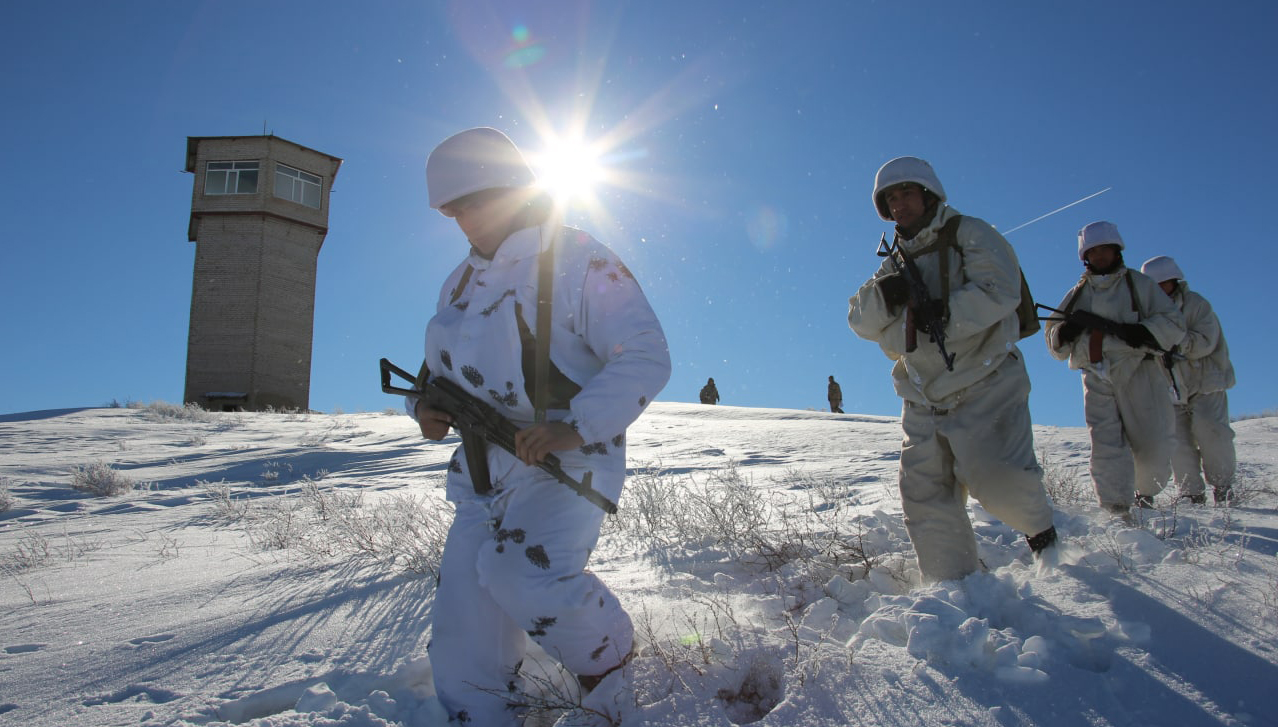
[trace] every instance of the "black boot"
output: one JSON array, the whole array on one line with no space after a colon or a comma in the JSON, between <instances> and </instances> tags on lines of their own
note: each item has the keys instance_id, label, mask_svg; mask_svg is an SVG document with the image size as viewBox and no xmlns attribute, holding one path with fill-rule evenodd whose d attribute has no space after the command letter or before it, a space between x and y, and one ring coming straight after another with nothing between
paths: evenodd
<instances>
[{"instance_id":1,"label":"black boot","mask_svg":"<svg viewBox=\"0 0 1278 727\"><path fill-rule=\"evenodd\" d=\"M1033 536L1026 535L1026 539L1035 557L1039 556L1043 550L1054 545L1057 541L1057 534L1053 525L1047 529Z\"/></svg>"},{"instance_id":2,"label":"black boot","mask_svg":"<svg viewBox=\"0 0 1278 727\"><path fill-rule=\"evenodd\" d=\"M1145 495L1138 493L1135 496L1135 506L1144 509L1154 509L1154 499L1152 495Z\"/></svg>"}]
</instances>

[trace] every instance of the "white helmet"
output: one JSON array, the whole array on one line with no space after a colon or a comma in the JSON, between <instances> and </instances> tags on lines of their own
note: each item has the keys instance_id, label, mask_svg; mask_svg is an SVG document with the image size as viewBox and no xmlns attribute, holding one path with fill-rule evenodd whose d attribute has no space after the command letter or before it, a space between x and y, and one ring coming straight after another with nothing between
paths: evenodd
<instances>
[{"instance_id":1,"label":"white helmet","mask_svg":"<svg viewBox=\"0 0 1278 727\"><path fill-rule=\"evenodd\" d=\"M876 173L873 194L873 202L880 217L887 222L893 220L885 200L884 192L892 186L903 183L915 183L934 195L942 202L946 202L946 194L935 172L928 162L917 157L905 156L888 161Z\"/></svg>"},{"instance_id":2,"label":"white helmet","mask_svg":"<svg viewBox=\"0 0 1278 727\"><path fill-rule=\"evenodd\" d=\"M1094 248L1104 245L1117 245L1120 251L1126 247L1115 225L1107 221L1098 221L1088 224L1078 232L1078 253L1080 261L1086 262L1086 252Z\"/></svg>"},{"instance_id":3,"label":"white helmet","mask_svg":"<svg viewBox=\"0 0 1278 727\"><path fill-rule=\"evenodd\" d=\"M1141 272L1159 283L1171 280L1184 280L1184 274L1176 263L1173 258L1166 256L1156 256L1146 261L1141 268Z\"/></svg>"},{"instance_id":4,"label":"white helmet","mask_svg":"<svg viewBox=\"0 0 1278 727\"><path fill-rule=\"evenodd\" d=\"M501 131L486 126L460 132L444 140L429 155L426 165L426 172L430 207L436 209L469 194L491 188L524 187L534 185L536 177L515 144Z\"/></svg>"}]
</instances>

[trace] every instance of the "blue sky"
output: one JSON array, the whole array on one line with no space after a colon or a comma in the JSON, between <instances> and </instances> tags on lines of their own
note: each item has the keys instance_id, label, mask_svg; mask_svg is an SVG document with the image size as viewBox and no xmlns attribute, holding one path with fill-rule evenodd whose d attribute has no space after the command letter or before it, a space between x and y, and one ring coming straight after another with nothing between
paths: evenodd
<instances>
[{"instance_id":1,"label":"blue sky","mask_svg":"<svg viewBox=\"0 0 1278 727\"><path fill-rule=\"evenodd\" d=\"M382 355L414 368L439 286L467 249L457 227L425 205L424 160L438 140L473 125L500 127L531 153L543 148L547 129L615 139L608 169L619 184L597 186L598 207L577 206L570 220L611 245L637 274L666 328L676 369L661 400L692 401L707 377L715 377L725 405L822 408L828 374L842 382L847 412L898 415L886 357L846 327L847 299L879 265L873 249L886 229L869 202L873 175L882 162L907 153L932 161L955 208L1006 231L1101 190L1105 193L1008 234L1039 302L1055 304L1080 275L1075 232L1091 220L1110 219L1125 235L1128 263L1171 254L1222 318L1239 377L1230 401L1234 415L1278 408L1268 296L1275 268L1270 199L1278 154L1274 139L1277 5L1265 2L888 3L648 2L51 2L10 6L1 33L5 181L0 210L4 263L0 268L0 413L182 397L194 249L186 237L193 177L183 172L186 137L270 133L344 159L331 199L330 230L319 258L311 395L315 410L378 410L396 404L378 390L374 364ZM1083 424L1080 376L1052 359L1037 336L1022 342L1035 388L1030 402L1037 424Z\"/></svg>"}]
</instances>

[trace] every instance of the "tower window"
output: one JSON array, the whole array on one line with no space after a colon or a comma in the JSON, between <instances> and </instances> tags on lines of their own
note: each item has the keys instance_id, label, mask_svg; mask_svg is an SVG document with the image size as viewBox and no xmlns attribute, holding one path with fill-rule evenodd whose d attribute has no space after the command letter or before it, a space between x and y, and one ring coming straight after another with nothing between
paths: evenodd
<instances>
[{"instance_id":1,"label":"tower window","mask_svg":"<svg viewBox=\"0 0 1278 727\"><path fill-rule=\"evenodd\" d=\"M314 208L320 209L322 181L321 177L277 163L276 169L274 195L278 197Z\"/></svg>"},{"instance_id":2,"label":"tower window","mask_svg":"<svg viewBox=\"0 0 1278 727\"><path fill-rule=\"evenodd\" d=\"M206 168L205 195L242 194L256 194L257 186L259 165L257 161L225 161L219 162L209 161Z\"/></svg>"}]
</instances>

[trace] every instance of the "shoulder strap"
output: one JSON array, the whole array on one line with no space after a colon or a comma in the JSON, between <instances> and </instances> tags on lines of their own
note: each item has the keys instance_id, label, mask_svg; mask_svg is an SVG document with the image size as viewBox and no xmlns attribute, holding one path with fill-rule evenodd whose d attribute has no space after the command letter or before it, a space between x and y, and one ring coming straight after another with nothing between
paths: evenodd
<instances>
[{"instance_id":1,"label":"shoulder strap","mask_svg":"<svg viewBox=\"0 0 1278 727\"><path fill-rule=\"evenodd\" d=\"M553 298L554 268L554 248L559 231L557 227L553 232L549 244L545 244L539 254L538 264L537 311L535 343L534 403L534 423L544 422L549 394L549 359Z\"/></svg>"},{"instance_id":2,"label":"shoulder strap","mask_svg":"<svg viewBox=\"0 0 1278 727\"><path fill-rule=\"evenodd\" d=\"M957 242L957 230L962 219L962 215L954 215L938 231L935 246L940 252L939 261L941 281L941 299L948 304L949 294L948 256L945 252L945 248L952 247L962 255L962 251Z\"/></svg>"},{"instance_id":3,"label":"shoulder strap","mask_svg":"<svg viewBox=\"0 0 1278 727\"><path fill-rule=\"evenodd\" d=\"M449 303L449 305L455 304L460 297L466 286L474 270L473 265L468 265L461 278L456 288L452 291Z\"/></svg>"},{"instance_id":4,"label":"shoulder strap","mask_svg":"<svg viewBox=\"0 0 1278 727\"><path fill-rule=\"evenodd\" d=\"M1135 290L1132 275L1132 270L1128 267L1125 277L1131 299L1132 310L1137 313L1139 318L1143 319L1145 316L1139 304L1139 300Z\"/></svg>"},{"instance_id":5,"label":"shoulder strap","mask_svg":"<svg viewBox=\"0 0 1278 727\"><path fill-rule=\"evenodd\" d=\"M1063 308L1063 312L1067 315L1072 312L1085 286L1080 283L1075 286L1073 293Z\"/></svg>"}]
</instances>

